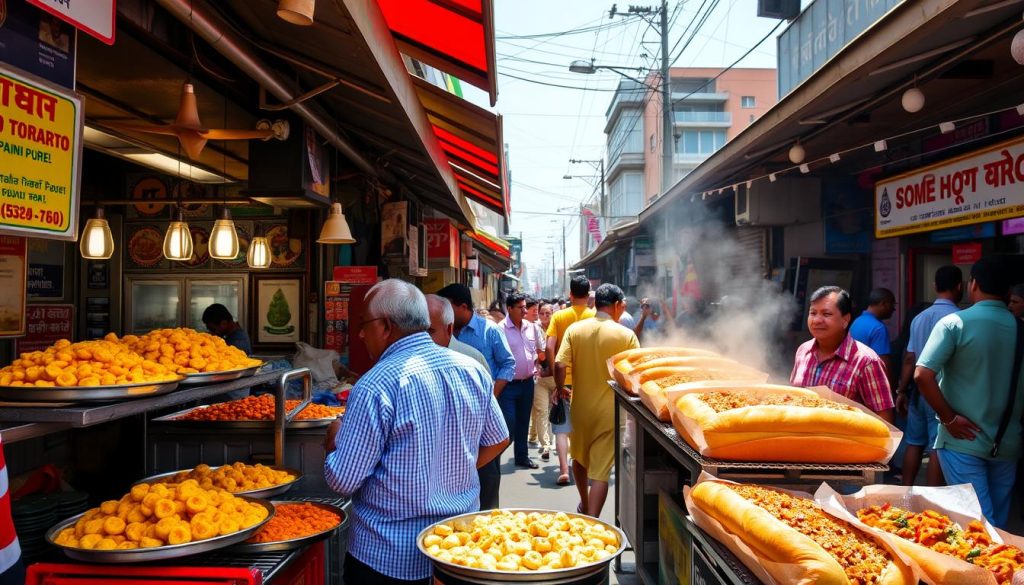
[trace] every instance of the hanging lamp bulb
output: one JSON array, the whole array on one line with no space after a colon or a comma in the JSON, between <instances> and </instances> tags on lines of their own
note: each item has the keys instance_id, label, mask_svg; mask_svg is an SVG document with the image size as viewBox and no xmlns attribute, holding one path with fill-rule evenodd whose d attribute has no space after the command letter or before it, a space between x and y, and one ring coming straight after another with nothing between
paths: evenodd
<instances>
[{"instance_id":1,"label":"hanging lamp bulb","mask_svg":"<svg viewBox=\"0 0 1024 585\"><path fill-rule=\"evenodd\" d=\"M352 235L340 203L334 202L331 206L328 216L322 228L317 242L324 244L354 244L356 241Z\"/></svg>"},{"instance_id":2,"label":"hanging lamp bulb","mask_svg":"<svg viewBox=\"0 0 1024 585\"><path fill-rule=\"evenodd\" d=\"M103 208L98 206L95 211L95 216L87 220L80 239L80 251L82 258L93 260L107 260L113 255L114 249L112 234Z\"/></svg>"},{"instance_id":3,"label":"hanging lamp bulb","mask_svg":"<svg viewBox=\"0 0 1024 585\"><path fill-rule=\"evenodd\" d=\"M239 248L239 241L237 231L231 216L230 210L225 205L222 211L221 218L216 220L210 235L209 244L209 254L211 258L222 260L231 260L238 256Z\"/></svg>"},{"instance_id":4,"label":"hanging lamp bulb","mask_svg":"<svg viewBox=\"0 0 1024 585\"><path fill-rule=\"evenodd\" d=\"M806 154L804 147L803 147L798 140L790 149L788 155L790 161L794 164L800 164L804 161Z\"/></svg>"},{"instance_id":5,"label":"hanging lamp bulb","mask_svg":"<svg viewBox=\"0 0 1024 585\"><path fill-rule=\"evenodd\" d=\"M304 26L312 25L314 22L315 0L280 0L278 4L277 14L279 18L293 24Z\"/></svg>"},{"instance_id":6,"label":"hanging lamp bulb","mask_svg":"<svg viewBox=\"0 0 1024 585\"><path fill-rule=\"evenodd\" d=\"M901 98L902 107L909 113L916 113L923 109L925 102L925 96L921 90L915 86L908 89L904 92Z\"/></svg>"},{"instance_id":7,"label":"hanging lamp bulb","mask_svg":"<svg viewBox=\"0 0 1024 585\"><path fill-rule=\"evenodd\" d=\"M265 236L261 235L253 237L247 253L247 264L250 268L259 269L265 269L270 267L272 262L272 256L268 240Z\"/></svg>"},{"instance_id":8,"label":"hanging lamp bulb","mask_svg":"<svg viewBox=\"0 0 1024 585\"><path fill-rule=\"evenodd\" d=\"M193 242L189 226L185 220L183 210L179 207L176 212L175 220L170 223L164 240L163 249L163 254L166 259L174 261L186 261L191 259L193 252Z\"/></svg>"}]
</instances>

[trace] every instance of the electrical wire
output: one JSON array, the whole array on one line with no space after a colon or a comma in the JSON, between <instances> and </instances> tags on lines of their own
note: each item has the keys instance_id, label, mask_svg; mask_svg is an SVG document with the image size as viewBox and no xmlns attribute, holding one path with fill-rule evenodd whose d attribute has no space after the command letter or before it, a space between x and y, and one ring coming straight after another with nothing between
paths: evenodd
<instances>
[{"instance_id":1,"label":"electrical wire","mask_svg":"<svg viewBox=\"0 0 1024 585\"><path fill-rule=\"evenodd\" d=\"M522 35L505 34L494 36L498 40L529 40L550 37L555 38L591 32L597 32L624 25L630 22L630 18L626 18L616 21L606 22L600 25L586 26L560 31L548 33L538 33Z\"/></svg>"}]
</instances>

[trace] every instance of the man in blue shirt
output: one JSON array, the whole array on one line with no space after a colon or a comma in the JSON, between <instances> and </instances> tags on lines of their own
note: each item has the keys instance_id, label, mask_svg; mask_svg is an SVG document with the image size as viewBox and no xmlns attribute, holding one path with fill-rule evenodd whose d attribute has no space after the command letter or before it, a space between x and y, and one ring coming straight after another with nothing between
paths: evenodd
<instances>
[{"instance_id":1,"label":"man in blue shirt","mask_svg":"<svg viewBox=\"0 0 1024 585\"><path fill-rule=\"evenodd\" d=\"M437 294L450 301L455 315L454 330L456 338L481 352L489 366L493 381L493 392L496 397L500 396L506 385L514 379L515 359L500 326L488 318L480 316L474 311L471 290L463 284L453 283L441 289ZM500 474L500 458L496 457L491 463L479 470L481 489L481 510L499 508Z\"/></svg>"},{"instance_id":2,"label":"man in blue shirt","mask_svg":"<svg viewBox=\"0 0 1024 585\"><path fill-rule=\"evenodd\" d=\"M963 272L955 265L941 266L936 272L934 283L937 297L933 304L918 315L912 320L898 387L896 391L896 409L907 416L907 424L904 439L906 445L902 469L904 486L913 486L919 469L922 455L925 449L931 452L927 474L928 486L941 486L944 482L940 464L934 453L934 447L938 429L938 421L934 411L912 383L913 372L917 359L936 323L946 316L959 310L957 305L963 298Z\"/></svg>"},{"instance_id":3,"label":"man in blue shirt","mask_svg":"<svg viewBox=\"0 0 1024 585\"><path fill-rule=\"evenodd\" d=\"M508 432L485 368L471 359L436 344L426 332L430 324L427 302L414 285L392 278L372 287L366 297L367 314L357 327L371 357L379 360L353 387L343 422L332 424L326 442L325 480L334 491L352 499L354 511L344 572L348 583L428 583L431 561L417 549L416 535L428 526L448 517L479 509L479 483L473 470L493 460L508 444Z\"/></svg>"},{"instance_id":4,"label":"man in blue shirt","mask_svg":"<svg viewBox=\"0 0 1024 585\"><path fill-rule=\"evenodd\" d=\"M211 305L205 309L201 318L208 331L225 339L227 344L238 348L248 355L252 354L251 341L246 331L233 317L229 310L222 304L217 303Z\"/></svg>"},{"instance_id":5,"label":"man in blue shirt","mask_svg":"<svg viewBox=\"0 0 1024 585\"><path fill-rule=\"evenodd\" d=\"M884 362L889 379L893 379L894 366L891 362L891 349L888 331L883 322L893 316L895 309L895 296L891 290L884 288L876 288L869 293L867 309L850 325L849 332L850 336L871 348Z\"/></svg>"}]
</instances>

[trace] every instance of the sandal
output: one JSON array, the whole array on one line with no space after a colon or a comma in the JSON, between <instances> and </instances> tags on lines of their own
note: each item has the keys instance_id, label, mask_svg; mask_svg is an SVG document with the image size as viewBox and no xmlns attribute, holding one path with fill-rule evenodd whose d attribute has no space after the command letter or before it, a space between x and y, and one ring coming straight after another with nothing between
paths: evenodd
<instances>
[{"instance_id":1,"label":"sandal","mask_svg":"<svg viewBox=\"0 0 1024 585\"><path fill-rule=\"evenodd\" d=\"M562 474L557 477L556 484L560 486L566 486L570 484L569 474Z\"/></svg>"}]
</instances>

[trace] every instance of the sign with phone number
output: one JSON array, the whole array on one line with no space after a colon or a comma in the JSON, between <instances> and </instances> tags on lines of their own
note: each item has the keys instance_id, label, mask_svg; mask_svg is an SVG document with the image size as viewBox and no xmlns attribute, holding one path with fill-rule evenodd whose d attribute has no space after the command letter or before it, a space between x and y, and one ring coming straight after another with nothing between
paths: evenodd
<instances>
[{"instance_id":1,"label":"sign with phone number","mask_svg":"<svg viewBox=\"0 0 1024 585\"><path fill-rule=\"evenodd\" d=\"M7 66L0 66L0 233L64 240L75 240L77 236L77 214L79 195L83 114L80 100L72 93L27 74L17 73Z\"/></svg>"}]
</instances>

